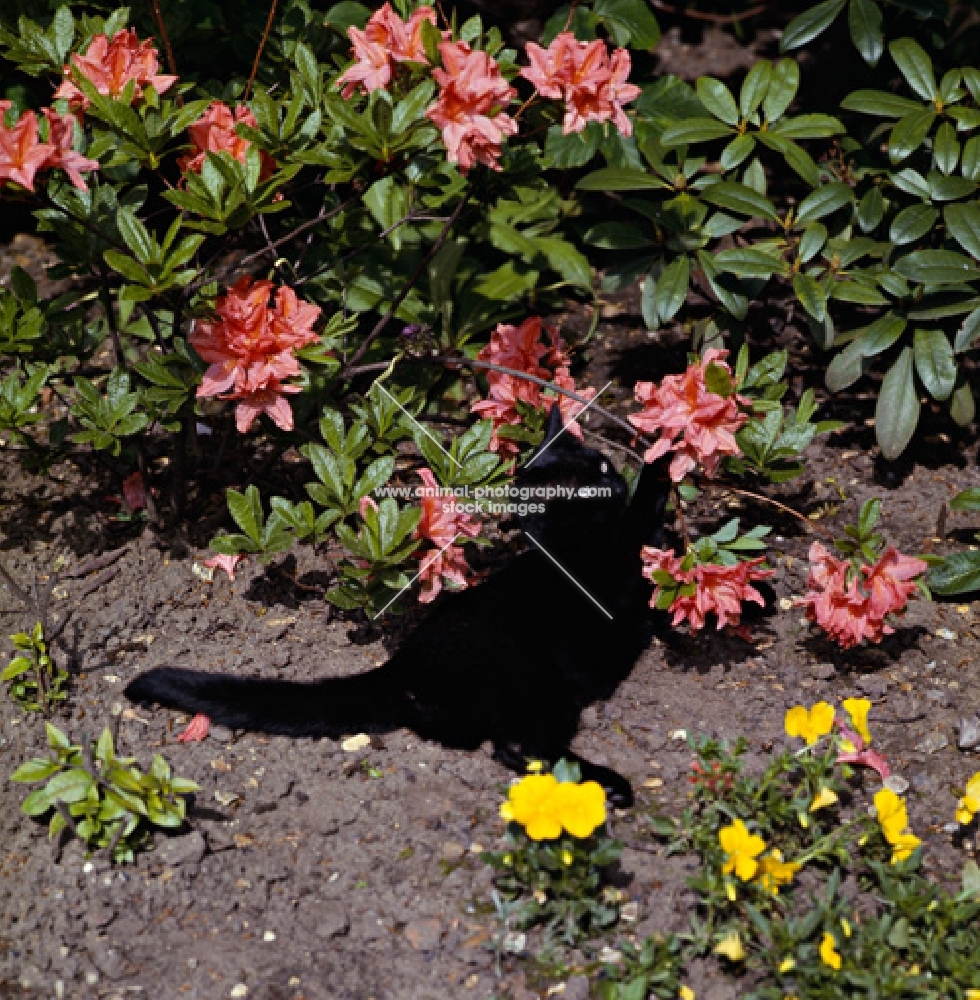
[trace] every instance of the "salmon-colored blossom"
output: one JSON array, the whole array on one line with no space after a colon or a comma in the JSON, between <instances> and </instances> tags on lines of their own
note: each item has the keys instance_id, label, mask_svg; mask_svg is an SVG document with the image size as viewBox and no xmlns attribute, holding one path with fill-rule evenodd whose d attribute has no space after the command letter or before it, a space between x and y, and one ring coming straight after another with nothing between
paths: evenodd
<instances>
[{"instance_id":1,"label":"salmon-colored blossom","mask_svg":"<svg viewBox=\"0 0 980 1000\"><path fill-rule=\"evenodd\" d=\"M728 566L708 562L695 564L689 569L683 569L683 560L671 551L644 545L641 551L644 576L656 584L650 603L654 608L665 586L655 579L655 574L667 573L681 587L668 609L673 616L672 625L676 626L686 620L692 632L704 628L708 613L715 614L718 630L728 626L739 627L743 601L750 601L764 606L764 597L750 584L773 576L774 570L756 568L764 561L764 557L742 561Z\"/></svg>"},{"instance_id":2,"label":"salmon-colored blossom","mask_svg":"<svg viewBox=\"0 0 980 1000\"><path fill-rule=\"evenodd\" d=\"M498 65L486 52L471 49L465 42L443 42L438 45L444 67L433 69L433 77L441 89L438 98L425 114L440 127L450 162L456 163L464 174L478 162L499 171L500 144L505 136L516 134L518 125L505 111L516 95L516 90L502 77Z\"/></svg>"},{"instance_id":3,"label":"salmon-colored blossom","mask_svg":"<svg viewBox=\"0 0 980 1000\"><path fill-rule=\"evenodd\" d=\"M54 97L68 100L73 110L84 111L91 103L73 81L81 77L89 81L101 95L118 98L129 83L134 82L133 102L141 99L145 86L152 86L159 95L165 93L178 80L176 76L160 74L158 53L151 40L140 42L135 29L124 29L117 32L110 41L104 33L93 36L85 55L73 54L69 64L64 67L65 79L55 92Z\"/></svg>"},{"instance_id":4,"label":"salmon-colored blossom","mask_svg":"<svg viewBox=\"0 0 980 1000\"><path fill-rule=\"evenodd\" d=\"M12 102L3 99L0 103L0 188L6 181L12 181L29 190L34 191L34 182L37 172L49 164L50 159L57 147L39 140L37 115L32 111L25 111L10 128L5 123L6 114L12 106Z\"/></svg>"},{"instance_id":5,"label":"salmon-colored blossom","mask_svg":"<svg viewBox=\"0 0 980 1000\"><path fill-rule=\"evenodd\" d=\"M235 554L218 554L210 558L203 561L203 565L212 569L219 569L226 573L230 580L234 581L236 568L239 563L246 560L247 556L243 554L237 553Z\"/></svg>"},{"instance_id":6,"label":"salmon-colored blossom","mask_svg":"<svg viewBox=\"0 0 980 1000\"><path fill-rule=\"evenodd\" d=\"M706 385L706 374L709 366L719 367L732 374L725 360L727 350L713 349L706 351L700 363L690 365L682 375L665 376L659 387L651 382L638 382L635 387L635 397L644 407L639 413L629 415L628 420L643 433L659 434L659 439L646 452L644 458L648 463L671 451L675 453L668 472L673 482L678 482L699 464L709 478L714 475L723 456L740 454L734 435L748 419L738 406L749 404L749 400L737 394L723 396L709 390Z\"/></svg>"},{"instance_id":7,"label":"salmon-colored blossom","mask_svg":"<svg viewBox=\"0 0 980 1000\"><path fill-rule=\"evenodd\" d=\"M235 125L242 124L256 129L257 123L254 115L246 105L238 104L233 113L229 106L219 101L213 101L199 119L187 129L197 152L188 154L178 159L178 166L182 172L200 172L208 152L226 152L241 163L245 163L247 151L253 143L236 133ZM260 151L261 165L260 180L266 180L276 170L276 161L264 151Z\"/></svg>"},{"instance_id":8,"label":"salmon-colored blossom","mask_svg":"<svg viewBox=\"0 0 980 1000\"><path fill-rule=\"evenodd\" d=\"M422 29L425 22L436 24L436 12L429 6L418 7L410 16L407 22L403 21L387 2L371 16L363 30L351 26L347 31L353 47L352 52L357 61L337 79L343 85L342 95L348 99L359 89L368 92L387 87L392 77L394 63L405 62L428 63L422 36Z\"/></svg>"},{"instance_id":9,"label":"salmon-colored blossom","mask_svg":"<svg viewBox=\"0 0 980 1000\"><path fill-rule=\"evenodd\" d=\"M75 126L75 118L71 115L62 115L51 107L42 110L48 124L49 142L52 148L45 166L49 168L59 168L65 171L74 187L84 192L88 190L87 183L81 175L81 171L89 172L99 169L99 161L84 156L73 149Z\"/></svg>"},{"instance_id":10,"label":"salmon-colored blossom","mask_svg":"<svg viewBox=\"0 0 980 1000\"><path fill-rule=\"evenodd\" d=\"M556 36L547 50L530 41L526 47L530 65L521 70L520 75L531 82L544 97L565 100L566 110L562 128L563 134L582 131L590 121L603 122L612 120L622 135L632 135L632 125L622 106L636 99L641 93L640 87L627 82L631 68L630 54L624 49L616 49L610 56L605 41L579 42L571 32L562 32Z\"/></svg>"},{"instance_id":11,"label":"salmon-colored blossom","mask_svg":"<svg viewBox=\"0 0 980 1000\"><path fill-rule=\"evenodd\" d=\"M284 382L300 373L301 368L293 352L319 339L312 327L320 312L318 307L297 298L292 289L285 286L276 290L274 304L270 309L268 302L273 286L270 281L256 281L247 276L239 279L216 303L217 320L197 320L189 341L199 355L210 364L197 391L198 397L216 396L240 400L236 410L236 424L241 433L247 432L256 418L264 411L281 429L290 430L293 425L292 412L285 395L301 391L299 386Z\"/></svg>"},{"instance_id":12,"label":"salmon-colored blossom","mask_svg":"<svg viewBox=\"0 0 980 1000\"><path fill-rule=\"evenodd\" d=\"M176 737L178 742L184 743L193 742L201 742L206 738L210 730L211 721L209 717L202 713L197 713L190 721L182 732Z\"/></svg>"},{"instance_id":13,"label":"salmon-colored blossom","mask_svg":"<svg viewBox=\"0 0 980 1000\"><path fill-rule=\"evenodd\" d=\"M467 575L469 569L462 546L453 544L458 536L474 537L479 534L480 526L472 521L470 515L458 510L454 498L441 488L430 468L423 468L418 472L424 483L421 500L422 516L415 532L416 537L431 542L434 547L420 550L421 570L419 577L422 585L419 596L420 603L430 603L441 591L445 581L456 589L465 589L471 582Z\"/></svg>"},{"instance_id":14,"label":"salmon-colored blossom","mask_svg":"<svg viewBox=\"0 0 980 1000\"><path fill-rule=\"evenodd\" d=\"M570 359L558 331L544 324L540 317L530 317L518 326L499 324L491 336L490 343L479 352L478 360L522 371L590 399L595 393L594 388L577 389L569 371ZM522 423L518 402L539 410L547 408L555 398L543 395L543 387L526 379L500 372L488 371L489 397L471 405L471 410L493 421L490 450L506 456L517 455L519 448L517 442L499 436L499 428L509 425L516 426ZM582 431L574 419L584 407L580 402L559 393L556 400L568 431L581 439Z\"/></svg>"},{"instance_id":15,"label":"salmon-colored blossom","mask_svg":"<svg viewBox=\"0 0 980 1000\"><path fill-rule=\"evenodd\" d=\"M903 612L910 596L917 588L913 580L928 569L925 561L903 555L890 545L873 566L862 566L856 572L847 560L836 558L822 543L814 542L809 551L810 570L806 594L796 602L806 607L807 616L818 624L843 648L850 648L865 640L877 643L895 630L885 621L887 614Z\"/></svg>"}]
</instances>

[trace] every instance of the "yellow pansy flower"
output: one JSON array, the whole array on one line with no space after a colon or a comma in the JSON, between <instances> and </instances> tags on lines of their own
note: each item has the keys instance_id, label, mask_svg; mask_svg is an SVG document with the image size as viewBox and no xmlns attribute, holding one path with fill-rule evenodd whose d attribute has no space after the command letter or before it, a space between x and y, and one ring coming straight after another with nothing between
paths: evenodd
<instances>
[{"instance_id":1,"label":"yellow pansy flower","mask_svg":"<svg viewBox=\"0 0 980 1000\"><path fill-rule=\"evenodd\" d=\"M980 771L971 777L967 783L964 796L959 799L955 817L958 822L963 825L969 824L980 810Z\"/></svg>"},{"instance_id":2,"label":"yellow pansy flower","mask_svg":"<svg viewBox=\"0 0 980 1000\"><path fill-rule=\"evenodd\" d=\"M840 970L842 963L842 959L840 955L836 950L836 942L832 934L825 932L819 948L819 954L824 964L836 970Z\"/></svg>"},{"instance_id":3,"label":"yellow pansy flower","mask_svg":"<svg viewBox=\"0 0 980 1000\"><path fill-rule=\"evenodd\" d=\"M760 836L750 833L741 819L737 819L730 825L722 828L719 832L719 842L727 857L722 869L724 874L734 873L743 881L749 881L755 877L759 867L758 857L766 848L765 841Z\"/></svg>"},{"instance_id":4,"label":"yellow pansy flower","mask_svg":"<svg viewBox=\"0 0 980 1000\"><path fill-rule=\"evenodd\" d=\"M576 838L587 838L606 821L605 789L595 781L587 781L581 784L567 783L558 784L555 790L555 807L557 817L566 831Z\"/></svg>"},{"instance_id":5,"label":"yellow pansy flower","mask_svg":"<svg viewBox=\"0 0 980 1000\"><path fill-rule=\"evenodd\" d=\"M803 738L808 746L812 746L823 736L828 734L832 730L835 714L833 706L826 702L822 701L814 705L808 710L801 705L795 706L787 711L784 721L785 732L790 736Z\"/></svg>"},{"instance_id":6,"label":"yellow pansy flower","mask_svg":"<svg viewBox=\"0 0 980 1000\"><path fill-rule=\"evenodd\" d=\"M980 1000L980 989L968 989L965 994L965 1000Z\"/></svg>"},{"instance_id":7,"label":"yellow pansy flower","mask_svg":"<svg viewBox=\"0 0 980 1000\"><path fill-rule=\"evenodd\" d=\"M696 1000L696 994L694 990L686 985L682 985L679 990L679 1000Z\"/></svg>"},{"instance_id":8,"label":"yellow pansy flower","mask_svg":"<svg viewBox=\"0 0 980 1000\"><path fill-rule=\"evenodd\" d=\"M809 806L809 810L811 813L835 804L838 800L838 796L830 789L826 787L822 787Z\"/></svg>"},{"instance_id":9,"label":"yellow pansy flower","mask_svg":"<svg viewBox=\"0 0 980 1000\"><path fill-rule=\"evenodd\" d=\"M842 704L848 715L854 729L862 738L866 746L871 744L872 740L867 723L868 715L872 705L870 700L862 698L851 698L843 700Z\"/></svg>"},{"instance_id":10,"label":"yellow pansy flower","mask_svg":"<svg viewBox=\"0 0 980 1000\"><path fill-rule=\"evenodd\" d=\"M778 849L774 849L770 854L759 861L759 882L766 889L778 895L779 886L791 883L796 873L802 866L799 862L783 862L782 854Z\"/></svg>"},{"instance_id":11,"label":"yellow pansy flower","mask_svg":"<svg viewBox=\"0 0 980 1000\"><path fill-rule=\"evenodd\" d=\"M903 799L889 788L882 788L874 795L874 802L878 821L887 839L891 841L892 837L901 834L908 826L907 808Z\"/></svg>"},{"instance_id":12,"label":"yellow pansy flower","mask_svg":"<svg viewBox=\"0 0 980 1000\"><path fill-rule=\"evenodd\" d=\"M556 814L555 805L556 789L560 786L553 774L530 774L510 787L507 801L500 806L500 816L506 820L516 822L524 827L527 834L532 840L545 840L560 837L562 830L562 823Z\"/></svg>"},{"instance_id":13,"label":"yellow pansy flower","mask_svg":"<svg viewBox=\"0 0 980 1000\"><path fill-rule=\"evenodd\" d=\"M892 847L892 853L891 864L896 864L901 861L907 860L918 846L922 843L920 839L910 833L903 833L893 839L889 838L889 841Z\"/></svg>"},{"instance_id":14,"label":"yellow pansy flower","mask_svg":"<svg viewBox=\"0 0 980 1000\"><path fill-rule=\"evenodd\" d=\"M745 956L745 951L739 933L733 930L728 932L715 947L714 952L727 958L734 963L743 960Z\"/></svg>"}]
</instances>

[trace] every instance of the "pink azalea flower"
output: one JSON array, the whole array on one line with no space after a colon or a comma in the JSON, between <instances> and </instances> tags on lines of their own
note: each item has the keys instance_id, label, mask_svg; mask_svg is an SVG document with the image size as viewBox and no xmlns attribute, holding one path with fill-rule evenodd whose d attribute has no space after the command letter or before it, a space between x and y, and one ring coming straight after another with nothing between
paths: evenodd
<instances>
[{"instance_id":1,"label":"pink azalea flower","mask_svg":"<svg viewBox=\"0 0 980 1000\"><path fill-rule=\"evenodd\" d=\"M228 576L230 580L234 581L235 577L235 570L238 564L248 558L242 554L219 554L203 561L203 565L210 568L223 570Z\"/></svg>"},{"instance_id":2,"label":"pink azalea flower","mask_svg":"<svg viewBox=\"0 0 980 1000\"><path fill-rule=\"evenodd\" d=\"M188 132L197 152L183 156L177 161L180 171L200 173L208 152L226 152L243 164L252 142L236 134L235 127L238 123L257 129L257 122L254 115L247 106L240 104L233 111L221 101L213 101L199 120L189 127ZM274 173L277 165L275 160L264 151L260 151L261 165L260 180L265 180Z\"/></svg>"},{"instance_id":3,"label":"pink azalea flower","mask_svg":"<svg viewBox=\"0 0 980 1000\"><path fill-rule=\"evenodd\" d=\"M122 484L122 492L126 505L132 513L141 509L145 509L147 505L147 500L144 482L140 471L136 471L124 480Z\"/></svg>"},{"instance_id":4,"label":"pink azalea flower","mask_svg":"<svg viewBox=\"0 0 980 1000\"><path fill-rule=\"evenodd\" d=\"M668 472L673 482L679 482L698 464L709 478L714 475L723 456L740 454L734 435L749 418L739 410L739 404L748 405L749 401L736 393L726 398L708 390L705 383L706 369L712 364L731 370L724 360L728 351L712 349L706 351L700 363L692 365L681 375L666 376L658 387L652 382L637 382L635 389L636 399L643 404L643 411L628 416L628 420L641 431L648 434L659 434L659 439L643 456L648 463L671 451L675 453Z\"/></svg>"},{"instance_id":5,"label":"pink azalea flower","mask_svg":"<svg viewBox=\"0 0 980 1000\"><path fill-rule=\"evenodd\" d=\"M477 354L480 360L519 370L548 381L588 399L596 393L594 389L577 389L569 371L570 358L556 329L544 325L540 317L530 317L517 327L498 323L488 345ZM523 378L488 370L489 397L471 405L471 410L493 421L490 450L506 456L516 455L520 450L517 442L498 436L499 428L508 425L521 425L522 418L517 407L518 401L539 410L547 408L555 397L570 432L581 440L582 428L573 420L585 406L562 394L552 397L543 395L543 387Z\"/></svg>"},{"instance_id":6,"label":"pink azalea flower","mask_svg":"<svg viewBox=\"0 0 980 1000\"><path fill-rule=\"evenodd\" d=\"M738 562L734 565L726 566L713 563L697 563L689 570L683 569L683 560L672 551L646 546L641 550L643 575L656 584L650 604L654 608L664 586L654 580L654 573L665 572L686 590L694 589L692 593L678 593L668 609L673 615L673 627L687 620L691 631L699 631L705 626L707 614L714 613L719 630L727 626L739 627L742 605L747 600L764 606L764 597L750 584L773 576L774 570L756 568L764 561L764 557Z\"/></svg>"},{"instance_id":7,"label":"pink azalea flower","mask_svg":"<svg viewBox=\"0 0 980 1000\"><path fill-rule=\"evenodd\" d=\"M499 171L500 144L505 136L516 134L518 125L504 110L516 95L516 90L502 77L495 61L485 52L471 49L465 42L447 42L439 44L443 67L433 69L433 77L441 89L439 96L425 114L440 127L450 162L457 163L461 172L466 173L478 162Z\"/></svg>"},{"instance_id":8,"label":"pink azalea flower","mask_svg":"<svg viewBox=\"0 0 980 1000\"><path fill-rule=\"evenodd\" d=\"M293 352L319 339L312 328L320 312L319 307L299 299L289 287L280 287L276 293L274 306L268 306L273 284L243 276L216 303L217 320L197 320L189 340L192 346L209 366L197 391L198 396L240 400L236 409L236 425L240 433L246 433L260 414L265 413L283 430L292 430L294 416L285 395L301 392L301 387L285 381L300 374L301 368Z\"/></svg>"},{"instance_id":9,"label":"pink azalea flower","mask_svg":"<svg viewBox=\"0 0 980 1000\"><path fill-rule=\"evenodd\" d=\"M48 165L51 157L58 150L53 144L39 142L37 117L34 111L25 111L11 128L5 125L6 112L12 107L12 102L0 100L0 188L8 181L12 181L33 192L36 173Z\"/></svg>"},{"instance_id":10,"label":"pink azalea flower","mask_svg":"<svg viewBox=\"0 0 980 1000\"><path fill-rule=\"evenodd\" d=\"M158 74L159 60L157 51L150 40L140 42L134 29L124 29L116 33L110 41L104 33L93 37L85 55L73 54L69 65L64 66L65 79L55 92L54 97L68 100L74 111L83 111L91 104L73 81L80 76L88 80L102 95L118 98L128 83L135 82L133 101L139 100L146 86L152 86L158 94L163 94L177 81L176 76Z\"/></svg>"},{"instance_id":11,"label":"pink azalea flower","mask_svg":"<svg viewBox=\"0 0 980 1000\"><path fill-rule=\"evenodd\" d=\"M837 757L837 763L855 764L873 769L879 774L883 781L890 776L890 767L883 755L871 749L865 742L862 737L843 724L839 719L835 719L835 724L840 732L844 742Z\"/></svg>"},{"instance_id":12,"label":"pink azalea flower","mask_svg":"<svg viewBox=\"0 0 980 1000\"><path fill-rule=\"evenodd\" d=\"M554 99L563 98L567 104L563 125L563 134L582 131L589 121L603 122L611 119L622 135L632 135L632 125L622 106L636 99L641 93L640 88L627 82L632 65L629 53L621 47L609 55L605 42L598 40L586 43L578 41L571 32L562 32L555 37L547 50L531 42L525 47L531 64L519 74L531 82L543 96Z\"/></svg>"},{"instance_id":13,"label":"pink azalea flower","mask_svg":"<svg viewBox=\"0 0 980 1000\"><path fill-rule=\"evenodd\" d=\"M926 571L928 567L924 561L903 555L890 545L873 566L861 566L858 574L847 560L837 558L819 542L814 542L809 551L810 571L807 582L807 593L796 602L806 607L808 618L815 622L843 648L851 648L863 641L880 643L884 636L894 632L885 619L888 614L902 612L916 587L913 579Z\"/></svg>"},{"instance_id":14,"label":"pink azalea flower","mask_svg":"<svg viewBox=\"0 0 980 1000\"><path fill-rule=\"evenodd\" d=\"M436 25L436 12L429 6L418 7L410 16L407 22L403 21L387 2L371 16L363 30L351 26L348 30L356 62L338 78L338 83L343 85L342 95L348 99L359 89L369 93L380 88L386 88L392 77L393 63L404 62L428 63L422 38L422 26L426 22Z\"/></svg>"},{"instance_id":15,"label":"pink azalea flower","mask_svg":"<svg viewBox=\"0 0 980 1000\"><path fill-rule=\"evenodd\" d=\"M43 113L47 120L49 129L49 141L53 148L45 167L64 169L74 187L84 192L88 190L87 183L81 175L81 171L89 172L100 168L97 160L88 158L73 149L75 118L71 115L61 115L53 108L44 108Z\"/></svg>"},{"instance_id":16,"label":"pink azalea flower","mask_svg":"<svg viewBox=\"0 0 980 1000\"><path fill-rule=\"evenodd\" d=\"M183 743L203 741L208 735L210 728L210 720L208 716L202 713L198 713L191 720L183 731L177 737L177 741Z\"/></svg>"},{"instance_id":17,"label":"pink azalea flower","mask_svg":"<svg viewBox=\"0 0 980 1000\"><path fill-rule=\"evenodd\" d=\"M467 575L469 569L462 546L452 544L458 535L475 538L480 532L479 524L473 522L470 515L457 510L454 498L443 493L431 469L424 468L418 471L425 487L421 499L422 516L415 532L416 537L433 543L433 548L422 550L419 556L421 563L419 602L428 604L441 592L444 582L449 582L457 589L464 589L471 583Z\"/></svg>"}]
</instances>

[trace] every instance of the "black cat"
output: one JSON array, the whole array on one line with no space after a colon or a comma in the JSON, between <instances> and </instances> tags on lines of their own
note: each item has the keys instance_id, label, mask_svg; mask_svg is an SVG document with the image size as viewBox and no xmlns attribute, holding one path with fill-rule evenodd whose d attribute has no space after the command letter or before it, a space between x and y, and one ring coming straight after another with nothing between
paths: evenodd
<instances>
[{"instance_id":1,"label":"black cat","mask_svg":"<svg viewBox=\"0 0 980 1000\"><path fill-rule=\"evenodd\" d=\"M404 727L451 747L473 750L489 739L499 761L523 774L528 759L577 759L585 777L600 781L618 806L633 802L629 782L615 771L578 758L568 750L584 706L610 696L632 668L645 643L649 584L641 577L641 545L663 545L663 523L669 488L666 458L643 469L630 503L626 484L604 455L563 432L558 406L552 406L544 442L514 482L517 487L561 486L571 495L544 501L545 510L518 518L532 546L481 585L444 599L383 667L355 676L302 683L211 674L173 667L155 668L133 681L124 692L132 701L156 703L189 713L205 713L214 722L231 728L295 736L318 736Z\"/></svg>"}]
</instances>

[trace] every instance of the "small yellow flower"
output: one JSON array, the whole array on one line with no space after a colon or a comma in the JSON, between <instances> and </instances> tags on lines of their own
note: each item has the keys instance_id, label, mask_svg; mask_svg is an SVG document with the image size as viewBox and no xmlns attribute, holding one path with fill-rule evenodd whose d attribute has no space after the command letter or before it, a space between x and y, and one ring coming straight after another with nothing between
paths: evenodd
<instances>
[{"instance_id":1,"label":"small yellow flower","mask_svg":"<svg viewBox=\"0 0 980 1000\"><path fill-rule=\"evenodd\" d=\"M734 884L726 881L725 889L727 898L733 902L737 900L737 891Z\"/></svg>"},{"instance_id":2,"label":"small yellow flower","mask_svg":"<svg viewBox=\"0 0 980 1000\"><path fill-rule=\"evenodd\" d=\"M892 847L893 851L891 861L893 865L908 859L917 847L921 844L921 840L913 835L909 829L907 810L904 800L888 788L882 788L875 794L874 799L878 820L885 838Z\"/></svg>"},{"instance_id":3,"label":"small yellow flower","mask_svg":"<svg viewBox=\"0 0 980 1000\"><path fill-rule=\"evenodd\" d=\"M807 710L803 705L795 706L787 711L784 721L785 732L790 736L803 738L808 746L812 746L823 736L828 734L832 730L835 714L833 706L826 702L820 701Z\"/></svg>"},{"instance_id":4,"label":"small yellow flower","mask_svg":"<svg viewBox=\"0 0 980 1000\"><path fill-rule=\"evenodd\" d=\"M560 837L562 830L561 820L555 815L555 793L559 785L553 774L531 775L525 777L510 787L508 798L500 807L500 814L505 820L517 822L524 827L527 834L532 840L545 840Z\"/></svg>"},{"instance_id":5,"label":"small yellow flower","mask_svg":"<svg viewBox=\"0 0 980 1000\"><path fill-rule=\"evenodd\" d=\"M867 724L868 714L873 704L867 699L859 698L844 699L842 704L848 715L855 731L860 735L866 746L870 746L872 739Z\"/></svg>"},{"instance_id":6,"label":"small yellow flower","mask_svg":"<svg viewBox=\"0 0 980 1000\"><path fill-rule=\"evenodd\" d=\"M826 787L822 787L809 806L809 810L811 813L835 804L838 800L838 796L830 789Z\"/></svg>"},{"instance_id":7,"label":"small yellow flower","mask_svg":"<svg viewBox=\"0 0 980 1000\"><path fill-rule=\"evenodd\" d=\"M910 833L904 833L890 841L893 851L892 853L891 864L896 864L909 858L917 847L922 843L920 839Z\"/></svg>"},{"instance_id":8,"label":"small yellow flower","mask_svg":"<svg viewBox=\"0 0 980 1000\"><path fill-rule=\"evenodd\" d=\"M791 883L797 871L802 867L801 863L795 862L783 862L781 852L775 848L770 854L759 861L759 880L762 887L778 895L779 886Z\"/></svg>"},{"instance_id":9,"label":"small yellow flower","mask_svg":"<svg viewBox=\"0 0 980 1000\"><path fill-rule=\"evenodd\" d=\"M759 835L750 834L742 819L737 819L730 825L722 828L719 832L719 842L727 857L722 869L724 875L734 872L741 881L749 881L754 878L759 868L758 857L766 848L765 841Z\"/></svg>"},{"instance_id":10,"label":"small yellow flower","mask_svg":"<svg viewBox=\"0 0 980 1000\"><path fill-rule=\"evenodd\" d=\"M965 994L965 1000L980 1000L980 989L968 989Z\"/></svg>"},{"instance_id":11,"label":"small yellow flower","mask_svg":"<svg viewBox=\"0 0 980 1000\"><path fill-rule=\"evenodd\" d=\"M573 861L573 856L571 851L564 849L561 856L563 864L567 866L571 865Z\"/></svg>"},{"instance_id":12,"label":"small yellow flower","mask_svg":"<svg viewBox=\"0 0 980 1000\"><path fill-rule=\"evenodd\" d=\"M588 838L606 819L605 789L595 781L587 781L581 784L569 783L558 784L555 793L557 816L565 830L575 838Z\"/></svg>"},{"instance_id":13,"label":"small yellow flower","mask_svg":"<svg viewBox=\"0 0 980 1000\"><path fill-rule=\"evenodd\" d=\"M784 974L793 970L796 965L795 961L792 957L788 957L783 960L778 969L779 973Z\"/></svg>"},{"instance_id":14,"label":"small yellow flower","mask_svg":"<svg viewBox=\"0 0 980 1000\"><path fill-rule=\"evenodd\" d=\"M958 800L958 807L955 815L957 822L963 825L968 825L980 810L980 771L971 777L967 783L964 796Z\"/></svg>"},{"instance_id":15,"label":"small yellow flower","mask_svg":"<svg viewBox=\"0 0 980 1000\"><path fill-rule=\"evenodd\" d=\"M694 990L686 985L682 985L679 990L679 1000L696 1000L696 994Z\"/></svg>"},{"instance_id":16,"label":"small yellow flower","mask_svg":"<svg viewBox=\"0 0 980 1000\"><path fill-rule=\"evenodd\" d=\"M733 930L727 933L716 946L714 950L716 954L720 954L733 962L738 962L743 960L745 956L745 951L738 932Z\"/></svg>"},{"instance_id":17,"label":"small yellow flower","mask_svg":"<svg viewBox=\"0 0 980 1000\"><path fill-rule=\"evenodd\" d=\"M841 925L845 935L848 939L852 934L852 928L850 922L845 918L841 918Z\"/></svg>"},{"instance_id":18,"label":"small yellow flower","mask_svg":"<svg viewBox=\"0 0 980 1000\"><path fill-rule=\"evenodd\" d=\"M819 948L820 957L824 964L836 970L840 970L842 963L842 959L840 955L836 950L836 942L832 934L825 932Z\"/></svg>"}]
</instances>

